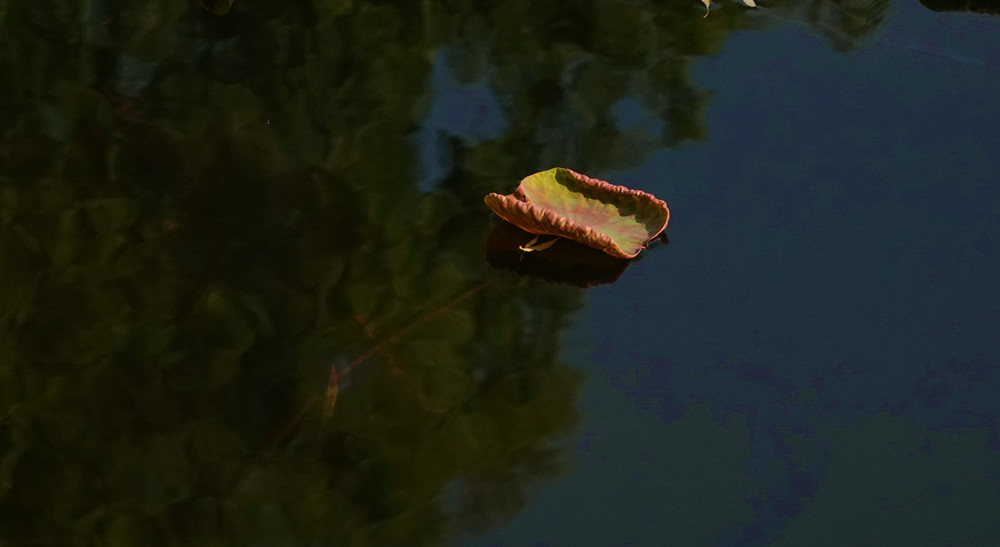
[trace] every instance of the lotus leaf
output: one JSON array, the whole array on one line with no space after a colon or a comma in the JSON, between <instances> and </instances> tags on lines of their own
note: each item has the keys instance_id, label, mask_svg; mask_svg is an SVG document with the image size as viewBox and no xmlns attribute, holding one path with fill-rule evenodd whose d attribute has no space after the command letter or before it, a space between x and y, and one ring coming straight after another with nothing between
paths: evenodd
<instances>
[{"instance_id":1,"label":"lotus leaf","mask_svg":"<svg viewBox=\"0 0 1000 547\"><path fill-rule=\"evenodd\" d=\"M624 258L635 258L648 242L664 231L669 220L669 210L665 202L646 192L631 189L588 177L565 168L555 168L525 177L512 195L491 193L484 198L487 205L502 218L528 232L564 237L603 251L613 256Z\"/></svg>"}]
</instances>

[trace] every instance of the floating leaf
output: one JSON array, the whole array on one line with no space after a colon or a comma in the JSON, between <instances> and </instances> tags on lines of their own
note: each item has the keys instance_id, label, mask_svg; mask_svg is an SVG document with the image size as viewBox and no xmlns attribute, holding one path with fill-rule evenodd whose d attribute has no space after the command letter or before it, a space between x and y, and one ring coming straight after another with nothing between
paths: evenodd
<instances>
[{"instance_id":1,"label":"floating leaf","mask_svg":"<svg viewBox=\"0 0 1000 547\"><path fill-rule=\"evenodd\" d=\"M743 0L743 3L748 6L751 7L757 7L754 1L755 0Z\"/></svg>"},{"instance_id":2,"label":"floating leaf","mask_svg":"<svg viewBox=\"0 0 1000 547\"><path fill-rule=\"evenodd\" d=\"M702 0L702 3L705 5L706 9L706 13L704 17L707 17L710 11L710 4L711 0Z\"/></svg>"},{"instance_id":3,"label":"floating leaf","mask_svg":"<svg viewBox=\"0 0 1000 547\"><path fill-rule=\"evenodd\" d=\"M573 240L621 258L633 258L644 248L647 242L661 234L667 226L669 215L667 204L648 193L594 179L565 168L555 168L525 177L512 195L489 194L484 199L487 205L502 218L530 233L553 235ZM527 245L532 250L540 250L541 246Z\"/></svg>"}]
</instances>

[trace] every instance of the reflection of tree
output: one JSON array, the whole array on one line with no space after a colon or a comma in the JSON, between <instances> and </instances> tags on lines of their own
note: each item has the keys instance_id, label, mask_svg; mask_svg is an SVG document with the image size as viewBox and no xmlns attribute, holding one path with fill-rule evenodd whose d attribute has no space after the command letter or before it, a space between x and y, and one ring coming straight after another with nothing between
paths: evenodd
<instances>
[{"instance_id":1,"label":"reflection of tree","mask_svg":"<svg viewBox=\"0 0 1000 547\"><path fill-rule=\"evenodd\" d=\"M1000 3L996 0L921 0L921 4L933 11L968 11L987 14L1000 14Z\"/></svg>"},{"instance_id":2,"label":"reflection of tree","mask_svg":"<svg viewBox=\"0 0 1000 547\"><path fill-rule=\"evenodd\" d=\"M891 0L810 0L806 2L779 2L771 5L776 11L791 13L794 17L799 18L826 37L835 49L842 52L849 51L871 36L888 15L891 7Z\"/></svg>"},{"instance_id":3,"label":"reflection of tree","mask_svg":"<svg viewBox=\"0 0 1000 547\"><path fill-rule=\"evenodd\" d=\"M12 107L3 110L3 230L0 239L2 354L0 536L17 540L98 538L124 544L154 544L196 535L204 540L286 542L301 538L380 545L434 542L456 526L512 514L522 503L526 485L560 468L559 452L548 440L573 424L577 374L556 361L557 334L578 298L574 292L487 278L480 249L491 222L486 212L455 222L470 207L445 192L419 196L412 184L411 146L399 136L412 124L428 66L419 49L401 46L404 16L391 8L364 9L350 17L316 13L318 33L288 34L311 14L282 13L243 22L239 30L196 10L190 14L122 9L73 63L65 63L65 51L80 48L82 37L71 34L76 15L52 22L55 44L23 32L4 56L3 80L15 82ZM324 425L318 403L299 422L296 416L323 392L327 368L373 348L382 349L353 370L332 420ZM482 288L393 344L381 343L471 286ZM475 498L455 509L440 501L442 492L461 483ZM172 49L175 34L196 38ZM4 32L21 32L11 15Z\"/></svg>"},{"instance_id":4,"label":"reflection of tree","mask_svg":"<svg viewBox=\"0 0 1000 547\"><path fill-rule=\"evenodd\" d=\"M606 1L584 10L511 1L489 9L430 2L354 6L344 1L280 7L244 1L223 18L173 2L50 2L0 2L0 84L6 91L0 114L0 416L0 537L151 545L195 537L207 541L276 543L303 540L376 545L434 543L457 526L483 526L520 508L526 485L559 469L558 451L549 439L571 427L578 376L557 360L558 334L580 299L573 289L529 285L488 274L480 250L492 223L480 201L485 189L505 188L538 166L571 162L583 169L633 162L653 146L698 137L705 94L689 84L689 56L710 52L739 20L682 18L678 7L650 3L627 9ZM504 136L467 151L454 175L436 192L417 193L411 145L403 138L419 120L431 54L448 43L456 73L474 75L492 65L491 84L512 116ZM634 96L664 124L660 137L619 130L609 111L626 93ZM331 363L348 363L375 347L380 349L355 367L328 424L316 404ZM384 342L450 302L456 302L390 345Z\"/></svg>"},{"instance_id":5,"label":"reflection of tree","mask_svg":"<svg viewBox=\"0 0 1000 547\"><path fill-rule=\"evenodd\" d=\"M837 50L846 51L870 36L888 15L891 4L889 0L843 0L826 2L816 1L811 3L806 11L806 21L822 32Z\"/></svg>"},{"instance_id":6,"label":"reflection of tree","mask_svg":"<svg viewBox=\"0 0 1000 547\"><path fill-rule=\"evenodd\" d=\"M707 104L708 94L695 88L690 81L691 57L716 51L722 40L724 19L711 23L687 19L688 12L681 4L644 2L626 7L616 2L599 2L587 11L508 2L474 16L493 22L486 31L465 37L454 46L462 66L492 66L492 86L510 108L509 130L503 137L476 149L465 166L478 176L490 176L499 166L493 163L510 157L510 151L519 149L525 164L518 166L519 172L531 172L558 164L570 164L587 171L638 163L645 154L657 147L703 137L700 114ZM625 97L633 97L662 127L654 134L641 129L621 128L613 109ZM536 25L525 25L524 21L538 21Z\"/></svg>"}]
</instances>

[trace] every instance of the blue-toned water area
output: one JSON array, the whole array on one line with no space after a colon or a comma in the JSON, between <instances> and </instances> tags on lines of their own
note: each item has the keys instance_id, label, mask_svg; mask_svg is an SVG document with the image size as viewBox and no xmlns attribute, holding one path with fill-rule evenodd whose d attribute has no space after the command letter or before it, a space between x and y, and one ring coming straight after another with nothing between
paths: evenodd
<instances>
[{"instance_id":1,"label":"blue-toned water area","mask_svg":"<svg viewBox=\"0 0 1000 547\"><path fill-rule=\"evenodd\" d=\"M1000 5L994 1L786 0L544 2L159 0L137 4L112 0L0 1L0 545L664 546L992 545L1000 535L1000 110ZM506 223L483 202L487 193L512 194L523 178L557 166L652 194L670 206L669 225L630 261L561 238L551 246Z\"/></svg>"}]
</instances>

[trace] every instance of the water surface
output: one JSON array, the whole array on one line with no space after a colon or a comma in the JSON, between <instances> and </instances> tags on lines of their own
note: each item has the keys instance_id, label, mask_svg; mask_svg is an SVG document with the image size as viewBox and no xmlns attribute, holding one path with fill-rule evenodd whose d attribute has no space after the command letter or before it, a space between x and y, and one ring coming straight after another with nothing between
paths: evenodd
<instances>
[{"instance_id":1,"label":"water surface","mask_svg":"<svg viewBox=\"0 0 1000 547\"><path fill-rule=\"evenodd\" d=\"M104 2L0 3L0 286L0 538L9 544L624 545L983 544L998 534L998 371L1000 195L995 154L1000 117L990 99L1000 85L1000 36L995 17L884 2L772 4L753 11L735 2L715 5L706 19L700 5L605 2L586 4L507 2L490 5L325 2L276 7L253 1L149 5ZM481 202L486 192L510 192L522 176L558 165L654 193L671 204L670 244L651 249L609 285L556 284L491 268L484 247L498 221Z\"/></svg>"}]
</instances>

